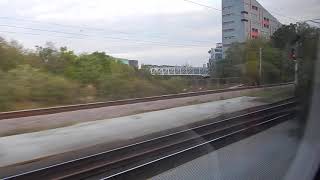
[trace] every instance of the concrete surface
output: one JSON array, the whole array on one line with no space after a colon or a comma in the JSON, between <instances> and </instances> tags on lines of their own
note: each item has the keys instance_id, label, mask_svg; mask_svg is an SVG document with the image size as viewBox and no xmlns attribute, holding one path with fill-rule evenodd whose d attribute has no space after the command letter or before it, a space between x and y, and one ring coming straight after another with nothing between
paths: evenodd
<instances>
[{"instance_id":1,"label":"concrete surface","mask_svg":"<svg viewBox=\"0 0 320 180\"><path fill-rule=\"evenodd\" d=\"M214 101L231 98L237 97L267 89L276 91L283 88L292 88L292 85L286 85L288 86L255 89L221 93L206 95L182 98L164 100L126 105L114 106L83 110L68 112L46 115L35 116L31 117L17 118L5 120L0 120L0 137L33 132L50 129L69 126L79 123L125 116L158 110L160 110L189 105Z\"/></svg>"},{"instance_id":2,"label":"concrete surface","mask_svg":"<svg viewBox=\"0 0 320 180\"><path fill-rule=\"evenodd\" d=\"M292 134L297 129L297 123L294 121L288 121L270 129L248 138L225 147L175 168L161 174L152 178L154 180L214 180L277 180L284 179L295 157L299 144L299 139Z\"/></svg>"},{"instance_id":3,"label":"concrete surface","mask_svg":"<svg viewBox=\"0 0 320 180\"><path fill-rule=\"evenodd\" d=\"M257 98L247 97L240 97L231 99L213 102L198 104L157 111L110 119L88 122L66 127L31 133L4 137L0 138L0 167L1 167L54 155L79 149L93 146L99 144L124 140L128 140L149 134L185 125L210 118L217 117L223 113L228 113L237 111L264 104L255 100Z\"/></svg>"}]
</instances>

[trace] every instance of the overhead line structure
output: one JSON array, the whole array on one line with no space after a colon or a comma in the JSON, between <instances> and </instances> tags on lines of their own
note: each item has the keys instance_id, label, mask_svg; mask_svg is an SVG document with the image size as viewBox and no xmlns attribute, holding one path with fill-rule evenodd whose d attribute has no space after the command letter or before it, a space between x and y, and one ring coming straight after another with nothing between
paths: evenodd
<instances>
[{"instance_id":1,"label":"overhead line structure","mask_svg":"<svg viewBox=\"0 0 320 180\"><path fill-rule=\"evenodd\" d=\"M10 31L0 30L0 34L2 31L2 33L17 34L22 34L36 36L41 36L42 34L37 33L21 32ZM51 34L50 36L55 37L61 38L72 39L78 39L82 40L85 38L77 37L73 37L54 35Z\"/></svg>"},{"instance_id":2,"label":"overhead line structure","mask_svg":"<svg viewBox=\"0 0 320 180\"><path fill-rule=\"evenodd\" d=\"M157 46L170 47L188 48L193 47L205 48L206 46L195 45L187 44L168 44L160 42L148 41L136 40L123 38L109 37L100 37L104 39L109 39L114 40L123 41L140 44L157 45ZM36 33L22 32L12 31L8 31L0 30L0 32L5 33L17 34L21 34L37 36L42 36L43 34ZM73 37L61 36L54 34L50 34L50 36L55 37L71 39L85 40L86 39L92 39L92 37L91 36L87 37Z\"/></svg>"},{"instance_id":3,"label":"overhead line structure","mask_svg":"<svg viewBox=\"0 0 320 180\"><path fill-rule=\"evenodd\" d=\"M43 24L57 26L69 28L81 30L84 29L91 31L109 32L110 31L114 33L121 34L129 35L130 36L135 36L139 34L124 32L122 31L108 30L101 28L95 28L84 26L67 25L58 23L46 23L38 21L33 20L16 18L8 17L0 17L0 19L15 20L15 21L26 22L30 22L39 24ZM149 37L154 38L156 39L169 40L171 39L168 39L168 36L161 36L149 35L145 37ZM182 41L186 42L207 43L212 43L211 41L207 41L193 40L192 41L188 40L179 40ZM167 38L163 38L166 37L167 37Z\"/></svg>"}]
</instances>

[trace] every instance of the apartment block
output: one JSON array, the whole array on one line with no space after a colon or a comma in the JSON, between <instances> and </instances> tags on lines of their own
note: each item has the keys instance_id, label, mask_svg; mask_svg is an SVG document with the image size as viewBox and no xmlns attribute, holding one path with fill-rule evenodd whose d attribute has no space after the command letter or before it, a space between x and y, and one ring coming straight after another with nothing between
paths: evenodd
<instances>
[{"instance_id":1,"label":"apartment block","mask_svg":"<svg viewBox=\"0 0 320 180\"><path fill-rule=\"evenodd\" d=\"M272 35L282 24L263 7L260 3L255 0L222 0L222 34L223 52L225 52L232 43L237 42L241 43L249 39L255 39L261 37L269 39Z\"/></svg>"}]
</instances>

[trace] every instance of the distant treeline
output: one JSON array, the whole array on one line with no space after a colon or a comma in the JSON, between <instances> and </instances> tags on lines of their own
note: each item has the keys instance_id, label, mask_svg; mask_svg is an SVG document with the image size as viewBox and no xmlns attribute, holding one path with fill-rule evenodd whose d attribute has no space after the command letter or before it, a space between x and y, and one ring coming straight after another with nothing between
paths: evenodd
<instances>
[{"instance_id":1,"label":"distant treeline","mask_svg":"<svg viewBox=\"0 0 320 180\"><path fill-rule=\"evenodd\" d=\"M316 27L313 27L305 23L298 23L296 24L284 25L274 33L270 40L260 39L249 40L245 43L235 43L227 50L225 59L217 62L215 70L211 72L212 76L223 78L224 77L240 77L243 83L252 85L261 83L263 84L293 81L294 79L294 61L292 57L292 49L295 49L296 59L299 68L298 73L298 85L295 92L296 96L301 102L301 120L305 120L307 118L309 106L311 104L312 96L312 88L314 80L315 61L320 59L317 57L319 50L319 45L320 29ZM259 70L260 48L262 48L261 54L262 64L262 78L259 77Z\"/></svg>"},{"instance_id":2,"label":"distant treeline","mask_svg":"<svg viewBox=\"0 0 320 180\"><path fill-rule=\"evenodd\" d=\"M51 43L47 43L43 46L36 46L35 50L26 49L16 41L9 42L0 37L0 111L4 111L42 107L58 105L81 103L158 95L176 93L192 89L192 84L185 78L164 78L153 76L147 71L143 69L137 69L121 63L117 59L102 52L87 53L78 55L65 47L57 48ZM233 43L226 53L225 59L218 61L211 75L216 78L241 77L242 83L253 85L260 83L264 84L291 81L294 77L294 63L288 57L291 48L296 45L299 61L299 77L300 85L297 92L301 97L307 96L313 80L313 66L316 56L318 46L319 30L306 24L285 25L276 31L271 40L255 39L241 44ZM262 47L262 78L259 77L259 51Z\"/></svg>"},{"instance_id":3,"label":"distant treeline","mask_svg":"<svg viewBox=\"0 0 320 180\"><path fill-rule=\"evenodd\" d=\"M77 55L65 47L57 48L51 43L47 43L44 47L38 45L35 50L29 50L22 47L18 42L14 41L8 42L4 39L0 37L0 110L3 111L51 106L58 105L80 103L118 99L139 97L181 92L188 87L186 81L180 78L171 78L163 79L153 76L144 70L139 70L130 66L123 64L114 57L107 55L103 52L97 52Z\"/></svg>"},{"instance_id":4,"label":"distant treeline","mask_svg":"<svg viewBox=\"0 0 320 180\"><path fill-rule=\"evenodd\" d=\"M270 40L262 38L249 40L245 43L235 43L230 46L226 52L224 59L217 62L211 73L213 77L221 78L232 77L241 77L242 82L245 84L249 84L254 85L259 83L263 84L283 82L294 81L294 61L289 57L293 47L296 51L300 69L299 72L299 76L301 82L311 84L312 79L313 64L316 58L320 28L311 27L305 23L299 23L297 24L284 25L274 33ZM261 78L259 74L260 56L260 47L261 49L262 68Z\"/></svg>"}]
</instances>

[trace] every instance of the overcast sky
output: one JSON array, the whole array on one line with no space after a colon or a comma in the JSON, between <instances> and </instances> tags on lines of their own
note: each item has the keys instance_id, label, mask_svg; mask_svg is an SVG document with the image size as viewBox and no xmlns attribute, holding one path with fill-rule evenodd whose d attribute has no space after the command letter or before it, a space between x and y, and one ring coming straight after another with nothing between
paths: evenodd
<instances>
[{"instance_id":1,"label":"overcast sky","mask_svg":"<svg viewBox=\"0 0 320 180\"><path fill-rule=\"evenodd\" d=\"M17 40L27 48L32 48L36 45L43 45L48 41L53 42L57 47L66 46L77 53L97 51L104 51L108 54L121 58L136 59L145 64L160 64L181 65L187 63L196 66L200 66L208 61L208 50L221 40L221 12L199 6L180 0L27 0L0 0L0 36L10 40ZM283 23L295 22L292 18L301 20L313 18L320 18L320 0L259 0L260 3ZM221 0L193 0L193 1L221 9Z\"/></svg>"}]
</instances>

